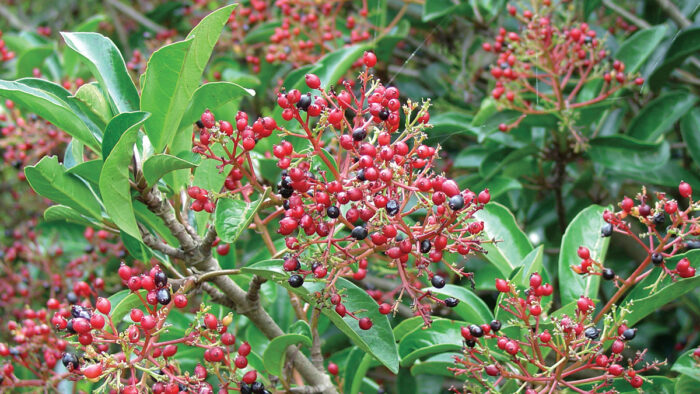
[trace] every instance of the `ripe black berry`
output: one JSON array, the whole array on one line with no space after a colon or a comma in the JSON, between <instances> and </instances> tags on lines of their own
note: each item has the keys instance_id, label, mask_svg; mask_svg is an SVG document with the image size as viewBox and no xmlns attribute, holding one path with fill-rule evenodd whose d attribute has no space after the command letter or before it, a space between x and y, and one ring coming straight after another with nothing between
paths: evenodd
<instances>
[{"instance_id":1,"label":"ripe black berry","mask_svg":"<svg viewBox=\"0 0 700 394\"><path fill-rule=\"evenodd\" d=\"M597 339L599 336L599 330L595 327L592 326L585 329L584 334L588 339L593 340Z\"/></svg>"},{"instance_id":2,"label":"ripe black berry","mask_svg":"<svg viewBox=\"0 0 700 394\"><path fill-rule=\"evenodd\" d=\"M686 246L687 250L689 250L700 249L700 240L689 240L687 241L686 242Z\"/></svg>"},{"instance_id":3,"label":"ripe black berry","mask_svg":"<svg viewBox=\"0 0 700 394\"><path fill-rule=\"evenodd\" d=\"M604 268L602 272L602 275L603 279L608 280L612 280L615 276L615 274L613 270L609 268Z\"/></svg>"},{"instance_id":4,"label":"ripe black berry","mask_svg":"<svg viewBox=\"0 0 700 394\"><path fill-rule=\"evenodd\" d=\"M396 215L399 211L400 207L399 208L399 203L395 200L389 200L386 206L387 215L392 216Z\"/></svg>"},{"instance_id":5,"label":"ripe black berry","mask_svg":"<svg viewBox=\"0 0 700 394\"><path fill-rule=\"evenodd\" d=\"M445 285L445 279L438 275L434 275L431 280L431 283L433 287L438 288L443 288Z\"/></svg>"},{"instance_id":6,"label":"ripe black berry","mask_svg":"<svg viewBox=\"0 0 700 394\"><path fill-rule=\"evenodd\" d=\"M304 281L303 277L299 275L292 275L288 280L289 285L294 288L297 288L303 285Z\"/></svg>"},{"instance_id":7,"label":"ripe black berry","mask_svg":"<svg viewBox=\"0 0 700 394\"><path fill-rule=\"evenodd\" d=\"M170 303L171 299L170 289L166 288L160 288L156 293L156 298L158 302L162 305L166 305Z\"/></svg>"},{"instance_id":8,"label":"ripe black berry","mask_svg":"<svg viewBox=\"0 0 700 394\"><path fill-rule=\"evenodd\" d=\"M665 221L665 216L663 212L658 212L653 216L652 221L655 225L663 225Z\"/></svg>"},{"instance_id":9,"label":"ripe black berry","mask_svg":"<svg viewBox=\"0 0 700 394\"><path fill-rule=\"evenodd\" d=\"M154 280L156 287L160 288L164 287L167 283L168 279L167 280L167 275L163 272L162 271L158 271L154 276Z\"/></svg>"},{"instance_id":10,"label":"ripe black berry","mask_svg":"<svg viewBox=\"0 0 700 394\"><path fill-rule=\"evenodd\" d=\"M383 121L387 120L389 118L390 114L389 110L385 108L384 108L379 112L378 117Z\"/></svg>"},{"instance_id":11,"label":"ripe black berry","mask_svg":"<svg viewBox=\"0 0 700 394\"><path fill-rule=\"evenodd\" d=\"M305 94L307 95L302 95L296 105L299 109L303 111L307 111L312 101L310 94Z\"/></svg>"},{"instance_id":12,"label":"ripe black berry","mask_svg":"<svg viewBox=\"0 0 700 394\"><path fill-rule=\"evenodd\" d=\"M471 348L475 347L476 343L476 341L474 340L467 340L466 343L467 346Z\"/></svg>"},{"instance_id":13,"label":"ripe black berry","mask_svg":"<svg viewBox=\"0 0 700 394\"><path fill-rule=\"evenodd\" d=\"M361 141L365 139L367 135L367 131L363 128L361 127L354 130L353 129L352 136L354 141Z\"/></svg>"},{"instance_id":14,"label":"ripe black berry","mask_svg":"<svg viewBox=\"0 0 700 394\"><path fill-rule=\"evenodd\" d=\"M496 332L500 330L502 325L501 321L497 320L492 320L490 323L490 327L492 331Z\"/></svg>"},{"instance_id":15,"label":"ripe black berry","mask_svg":"<svg viewBox=\"0 0 700 394\"><path fill-rule=\"evenodd\" d=\"M368 233L368 231L365 227L361 226L357 226L352 230L351 235L354 239L359 240L363 240L367 237Z\"/></svg>"},{"instance_id":16,"label":"ripe black berry","mask_svg":"<svg viewBox=\"0 0 700 394\"><path fill-rule=\"evenodd\" d=\"M262 394L263 390L265 389L263 384L261 382L257 381L251 385L251 389L252 393L257 394Z\"/></svg>"},{"instance_id":17,"label":"ripe black berry","mask_svg":"<svg viewBox=\"0 0 700 394\"><path fill-rule=\"evenodd\" d=\"M241 382L240 387L240 393L243 394L251 394L251 389L249 385L243 382Z\"/></svg>"},{"instance_id":18,"label":"ripe black berry","mask_svg":"<svg viewBox=\"0 0 700 394\"><path fill-rule=\"evenodd\" d=\"M651 255L651 260L653 264L658 266L664 262L663 255L662 257L661 253L656 252Z\"/></svg>"},{"instance_id":19,"label":"ripe black berry","mask_svg":"<svg viewBox=\"0 0 700 394\"><path fill-rule=\"evenodd\" d=\"M334 206L329 206L331 207L328 207L326 212L328 217L333 219L338 218L340 214L340 210L338 207Z\"/></svg>"},{"instance_id":20,"label":"ripe black berry","mask_svg":"<svg viewBox=\"0 0 700 394\"><path fill-rule=\"evenodd\" d=\"M472 336L478 338L483 336L484 334L483 330L480 326L472 324L472 325L469 326L469 330Z\"/></svg>"},{"instance_id":21,"label":"ripe black berry","mask_svg":"<svg viewBox=\"0 0 700 394\"><path fill-rule=\"evenodd\" d=\"M637 329L635 328L627 328L627 329L623 331L622 336L624 340L628 341L634 339L634 338L636 335Z\"/></svg>"},{"instance_id":22,"label":"ripe black berry","mask_svg":"<svg viewBox=\"0 0 700 394\"><path fill-rule=\"evenodd\" d=\"M420 249L421 253L426 253L430 252L432 245L430 241L426 239L427 240L423 240L420 245Z\"/></svg>"},{"instance_id":23,"label":"ripe black berry","mask_svg":"<svg viewBox=\"0 0 700 394\"><path fill-rule=\"evenodd\" d=\"M204 125L202 121L200 120L198 120L195 122L197 126L199 129L203 129L204 127Z\"/></svg>"},{"instance_id":24,"label":"ripe black berry","mask_svg":"<svg viewBox=\"0 0 700 394\"><path fill-rule=\"evenodd\" d=\"M462 195L458 194L451 197L448 204L450 208L454 211L458 211L464 207L464 199Z\"/></svg>"},{"instance_id":25,"label":"ripe black berry","mask_svg":"<svg viewBox=\"0 0 700 394\"><path fill-rule=\"evenodd\" d=\"M73 292L69 292L66 296L67 301L71 304L74 304L78 302L78 298L76 294Z\"/></svg>"},{"instance_id":26,"label":"ripe black berry","mask_svg":"<svg viewBox=\"0 0 700 394\"><path fill-rule=\"evenodd\" d=\"M77 356L75 354L68 352L67 352L63 354L62 358L62 362L65 368L69 370L70 371L76 368L78 368L79 365Z\"/></svg>"},{"instance_id":27,"label":"ripe black berry","mask_svg":"<svg viewBox=\"0 0 700 394\"><path fill-rule=\"evenodd\" d=\"M459 301L459 300L453 297L449 297L444 300L446 306L452 308L458 305Z\"/></svg>"},{"instance_id":28,"label":"ripe black berry","mask_svg":"<svg viewBox=\"0 0 700 394\"><path fill-rule=\"evenodd\" d=\"M601 236L603 237L607 237L611 236L613 232L613 228L611 224L610 223L606 223L602 226L601 231Z\"/></svg>"},{"instance_id":29,"label":"ripe black berry","mask_svg":"<svg viewBox=\"0 0 700 394\"><path fill-rule=\"evenodd\" d=\"M364 169L360 169L357 173L356 177L359 181L363 182L367 179L365 177L365 173Z\"/></svg>"},{"instance_id":30,"label":"ripe black berry","mask_svg":"<svg viewBox=\"0 0 700 394\"><path fill-rule=\"evenodd\" d=\"M279 193L283 198L287 198L291 197L294 192L295 191L291 188L279 188Z\"/></svg>"}]
</instances>

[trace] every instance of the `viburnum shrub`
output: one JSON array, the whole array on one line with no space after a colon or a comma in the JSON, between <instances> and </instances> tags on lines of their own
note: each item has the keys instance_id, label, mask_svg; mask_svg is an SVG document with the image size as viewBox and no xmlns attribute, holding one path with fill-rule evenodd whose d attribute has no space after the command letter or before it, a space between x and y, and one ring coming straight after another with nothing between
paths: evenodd
<instances>
[{"instance_id":1,"label":"viburnum shrub","mask_svg":"<svg viewBox=\"0 0 700 394\"><path fill-rule=\"evenodd\" d=\"M145 0L137 3L107 1L110 23L98 14L54 44L51 37L73 16L102 9L88 2L54 23L26 22L32 31L10 31L36 10L16 3L1 8L22 11L0 24L6 44L17 56L0 63L0 91L1 206L0 259L0 391L131 393L259 393L574 392L691 392L697 374L697 268L700 263L697 190L696 83L693 78L695 30L676 12L682 30L671 32L671 22L647 27L626 16L640 31L627 37L602 38L621 6L608 1L600 11L575 2L515 4L500 10L488 2L363 2L253 1L214 10L216 2L205 0L182 4ZM486 56L480 47L493 30L499 35ZM641 78L642 95L625 94ZM493 62L490 76L483 72L484 62Z\"/></svg>"}]
</instances>

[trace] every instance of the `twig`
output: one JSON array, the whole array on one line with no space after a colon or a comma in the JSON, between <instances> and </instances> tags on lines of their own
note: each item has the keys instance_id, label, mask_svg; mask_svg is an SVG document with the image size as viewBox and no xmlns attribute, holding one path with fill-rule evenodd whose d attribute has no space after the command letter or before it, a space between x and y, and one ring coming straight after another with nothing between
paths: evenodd
<instances>
[{"instance_id":1,"label":"twig","mask_svg":"<svg viewBox=\"0 0 700 394\"><path fill-rule=\"evenodd\" d=\"M320 336L318 330L318 323L321 311L320 308L314 308L312 313L311 320L312 341L311 354L311 358L312 362L319 370L323 370L323 357L321 351L321 343Z\"/></svg>"},{"instance_id":2,"label":"twig","mask_svg":"<svg viewBox=\"0 0 700 394\"><path fill-rule=\"evenodd\" d=\"M31 27L31 25L22 21L11 11L4 5L0 5L0 15L14 28L19 30L23 30Z\"/></svg>"},{"instance_id":3,"label":"twig","mask_svg":"<svg viewBox=\"0 0 700 394\"><path fill-rule=\"evenodd\" d=\"M632 14L611 0L602 0L603 4L607 7L612 10L639 27L645 29L651 27L649 23L642 19Z\"/></svg>"},{"instance_id":4,"label":"twig","mask_svg":"<svg viewBox=\"0 0 700 394\"><path fill-rule=\"evenodd\" d=\"M106 0L107 4L112 6L117 9L122 13L128 16L132 19L138 22L145 27L158 33L165 31L166 29L158 24L152 21L144 16L139 12L130 6L121 2L117 0Z\"/></svg>"},{"instance_id":5,"label":"twig","mask_svg":"<svg viewBox=\"0 0 700 394\"><path fill-rule=\"evenodd\" d=\"M677 8L675 4L668 0L656 0L656 2L674 21L679 27L683 29L688 27L692 24L691 21L686 18L681 11Z\"/></svg>"}]
</instances>

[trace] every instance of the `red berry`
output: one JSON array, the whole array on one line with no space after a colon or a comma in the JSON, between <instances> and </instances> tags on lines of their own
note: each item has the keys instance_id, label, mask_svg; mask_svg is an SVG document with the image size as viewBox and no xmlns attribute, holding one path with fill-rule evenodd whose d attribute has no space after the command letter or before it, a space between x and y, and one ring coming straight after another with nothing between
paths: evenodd
<instances>
[{"instance_id":1,"label":"red berry","mask_svg":"<svg viewBox=\"0 0 700 394\"><path fill-rule=\"evenodd\" d=\"M332 375L337 376L339 372L339 368L338 365L332 362L331 361L328 365L328 372Z\"/></svg>"},{"instance_id":2,"label":"red berry","mask_svg":"<svg viewBox=\"0 0 700 394\"><path fill-rule=\"evenodd\" d=\"M176 294L174 298L174 302L176 307L181 309L186 307L188 302L187 298L185 295L181 294Z\"/></svg>"},{"instance_id":3,"label":"red berry","mask_svg":"<svg viewBox=\"0 0 700 394\"><path fill-rule=\"evenodd\" d=\"M215 118L213 114L208 110L207 110L202 114L200 119L205 128L213 128L215 125Z\"/></svg>"},{"instance_id":4,"label":"red berry","mask_svg":"<svg viewBox=\"0 0 700 394\"><path fill-rule=\"evenodd\" d=\"M690 198L692 194L692 190L691 185L685 182L681 182L679 185L679 193L682 197L686 198Z\"/></svg>"},{"instance_id":5,"label":"red berry","mask_svg":"<svg viewBox=\"0 0 700 394\"><path fill-rule=\"evenodd\" d=\"M131 268L122 263L119 269L118 268L118 273L120 277L123 281L127 281L130 279L131 275Z\"/></svg>"},{"instance_id":6,"label":"red berry","mask_svg":"<svg viewBox=\"0 0 700 394\"><path fill-rule=\"evenodd\" d=\"M578 250L577 251L578 255L581 259L585 260L590 258L590 253L589 249L584 246L579 246Z\"/></svg>"},{"instance_id":7,"label":"red berry","mask_svg":"<svg viewBox=\"0 0 700 394\"><path fill-rule=\"evenodd\" d=\"M366 67L371 68L375 66L377 62L377 58L374 52L368 51L366 51L363 56L363 63L364 63Z\"/></svg>"},{"instance_id":8,"label":"red berry","mask_svg":"<svg viewBox=\"0 0 700 394\"><path fill-rule=\"evenodd\" d=\"M318 76L314 74L306 74L305 79L307 86L311 89L318 89L320 86L321 82Z\"/></svg>"},{"instance_id":9,"label":"red berry","mask_svg":"<svg viewBox=\"0 0 700 394\"><path fill-rule=\"evenodd\" d=\"M243 376L242 380L247 384L253 384L257 379L257 371L255 370L250 370L252 371L249 371Z\"/></svg>"},{"instance_id":10,"label":"red berry","mask_svg":"<svg viewBox=\"0 0 700 394\"><path fill-rule=\"evenodd\" d=\"M623 370L623 368L621 365L617 364L613 364L608 367L608 373L609 373L614 376L618 376L622 374Z\"/></svg>"},{"instance_id":11,"label":"red berry","mask_svg":"<svg viewBox=\"0 0 700 394\"><path fill-rule=\"evenodd\" d=\"M503 279L497 278L495 284L497 290L502 293L506 293L510 292L510 287L508 283Z\"/></svg>"},{"instance_id":12,"label":"red berry","mask_svg":"<svg viewBox=\"0 0 700 394\"><path fill-rule=\"evenodd\" d=\"M240 355L236 357L234 361L235 366L240 369L245 368L248 364L246 357Z\"/></svg>"},{"instance_id":13,"label":"red berry","mask_svg":"<svg viewBox=\"0 0 700 394\"><path fill-rule=\"evenodd\" d=\"M135 308L133 309L132 309L130 313L130 317L132 321L137 323L140 322L143 317L144 314L142 310Z\"/></svg>"},{"instance_id":14,"label":"red berry","mask_svg":"<svg viewBox=\"0 0 700 394\"><path fill-rule=\"evenodd\" d=\"M479 203L483 204L487 204L490 200L491 197L488 189L485 189L479 193L478 198Z\"/></svg>"},{"instance_id":15,"label":"red berry","mask_svg":"<svg viewBox=\"0 0 700 394\"><path fill-rule=\"evenodd\" d=\"M207 313L205 315L203 320L206 327L211 330L215 330L217 327L218 323L217 319L213 314Z\"/></svg>"},{"instance_id":16,"label":"red berry","mask_svg":"<svg viewBox=\"0 0 700 394\"><path fill-rule=\"evenodd\" d=\"M385 303L381 303L383 304L379 305L379 311L381 314L385 314L385 315L390 313L392 308L390 304Z\"/></svg>"},{"instance_id":17,"label":"red berry","mask_svg":"<svg viewBox=\"0 0 700 394\"><path fill-rule=\"evenodd\" d=\"M540 274L535 272L530 277L530 286L534 288L538 288L542 283L542 278Z\"/></svg>"},{"instance_id":18,"label":"red berry","mask_svg":"<svg viewBox=\"0 0 700 394\"><path fill-rule=\"evenodd\" d=\"M238 354L244 357L251 353L251 347L249 343L248 342L244 342L239 348L238 350Z\"/></svg>"},{"instance_id":19,"label":"red berry","mask_svg":"<svg viewBox=\"0 0 700 394\"><path fill-rule=\"evenodd\" d=\"M363 330L369 330L372 326L373 324L370 318L366 317L364 317L359 320L359 327Z\"/></svg>"},{"instance_id":20,"label":"red berry","mask_svg":"<svg viewBox=\"0 0 700 394\"><path fill-rule=\"evenodd\" d=\"M93 364L82 369L83 374L86 378L90 379L94 379L98 377L102 374L102 368L101 364Z\"/></svg>"},{"instance_id":21,"label":"red berry","mask_svg":"<svg viewBox=\"0 0 700 394\"><path fill-rule=\"evenodd\" d=\"M156 326L156 320L153 316L149 315L145 315L141 320L141 324L142 328L146 331L150 331L152 329Z\"/></svg>"},{"instance_id":22,"label":"red berry","mask_svg":"<svg viewBox=\"0 0 700 394\"><path fill-rule=\"evenodd\" d=\"M105 320L104 316L98 314L94 314L91 316L90 323L92 327L92 328L97 329L99 330L103 328L105 324Z\"/></svg>"},{"instance_id":23,"label":"red berry","mask_svg":"<svg viewBox=\"0 0 700 394\"><path fill-rule=\"evenodd\" d=\"M490 376L495 376L499 375L499 368L492 364L487 366L486 365L485 370L486 374Z\"/></svg>"}]
</instances>

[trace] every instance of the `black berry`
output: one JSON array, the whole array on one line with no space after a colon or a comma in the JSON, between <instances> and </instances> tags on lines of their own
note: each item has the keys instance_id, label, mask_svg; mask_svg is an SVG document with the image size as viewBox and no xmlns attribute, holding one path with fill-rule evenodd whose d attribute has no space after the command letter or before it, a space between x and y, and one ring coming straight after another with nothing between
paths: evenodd
<instances>
[{"instance_id":1,"label":"black berry","mask_svg":"<svg viewBox=\"0 0 700 394\"><path fill-rule=\"evenodd\" d=\"M253 383L252 382L251 389L252 393L257 394L262 394L263 390L265 389L263 384L261 382L257 381Z\"/></svg>"},{"instance_id":2,"label":"black berry","mask_svg":"<svg viewBox=\"0 0 700 394\"><path fill-rule=\"evenodd\" d=\"M294 288L297 288L302 286L304 282L304 280L302 276L298 275L292 275L288 280L289 285Z\"/></svg>"},{"instance_id":3,"label":"black berry","mask_svg":"<svg viewBox=\"0 0 700 394\"><path fill-rule=\"evenodd\" d=\"M634 338L636 335L637 329L635 328L628 328L624 330L622 334L623 339L627 341L634 339Z\"/></svg>"},{"instance_id":4,"label":"black berry","mask_svg":"<svg viewBox=\"0 0 700 394\"><path fill-rule=\"evenodd\" d=\"M158 271L154 276L154 280L156 287L160 288L164 287L167 283L168 279L167 280L167 275L163 272L162 271Z\"/></svg>"},{"instance_id":5,"label":"black berry","mask_svg":"<svg viewBox=\"0 0 700 394\"><path fill-rule=\"evenodd\" d=\"M483 329L479 326L474 324L469 326L469 330L472 336L478 338L483 336L484 334Z\"/></svg>"},{"instance_id":6,"label":"black berry","mask_svg":"<svg viewBox=\"0 0 700 394\"><path fill-rule=\"evenodd\" d=\"M476 341L474 340L467 340L466 343L467 346L471 348L475 347L476 343Z\"/></svg>"},{"instance_id":7,"label":"black berry","mask_svg":"<svg viewBox=\"0 0 700 394\"><path fill-rule=\"evenodd\" d=\"M601 236L603 237L607 237L611 236L613 232L613 228L611 224L610 223L606 223L602 226L601 231Z\"/></svg>"},{"instance_id":8,"label":"black berry","mask_svg":"<svg viewBox=\"0 0 700 394\"><path fill-rule=\"evenodd\" d=\"M501 321L497 320L492 320L490 323L490 327L492 331L496 332L500 330L502 325Z\"/></svg>"},{"instance_id":9,"label":"black berry","mask_svg":"<svg viewBox=\"0 0 700 394\"><path fill-rule=\"evenodd\" d=\"M299 109L303 111L307 111L307 110L311 104L312 100L310 94L305 94L307 95L302 95L296 105Z\"/></svg>"},{"instance_id":10,"label":"black berry","mask_svg":"<svg viewBox=\"0 0 700 394\"><path fill-rule=\"evenodd\" d=\"M615 274L613 270L609 268L604 268L602 272L602 275L603 279L608 280L612 280L615 276Z\"/></svg>"},{"instance_id":11,"label":"black berry","mask_svg":"<svg viewBox=\"0 0 700 394\"><path fill-rule=\"evenodd\" d=\"M431 280L431 283L433 287L438 288L443 288L445 285L446 284L445 279L438 275L434 275Z\"/></svg>"},{"instance_id":12,"label":"black berry","mask_svg":"<svg viewBox=\"0 0 700 394\"><path fill-rule=\"evenodd\" d=\"M661 253L656 252L651 255L651 260L653 264L658 266L664 262L663 255L662 257Z\"/></svg>"},{"instance_id":13,"label":"black berry","mask_svg":"<svg viewBox=\"0 0 700 394\"><path fill-rule=\"evenodd\" d=\"M367 237L368 233L368 231L365 227L361 226L357 226L352 230L351 235L354 239L359 240L363 240Z\"/></svg>"},{"instance_id":14,"label":"black berry","mask_svg":"<svg viewBox=\"0 0 700 394\"><path fill-rule=\"evenodd\" d=\"M396 215L399 211L399 203L395 200L389 200L386 206L387 215L392 216Z\"/></svg>"},{"instance_id":15,"label":"black berry","mask_svg":"<svg viewBox=\"0 0 700 394\"><path fill-rule=\"evenodd\" d=\"M453 297L449 297L444 300L446 306L452 308L458 305L459 301L459 300Z\"/></svg>"},{"instance_id":16,"label":"black berry","mask_svg":"<svg viewBox=\"0 0 700 394\"><path fill-rule=\"evenodd\" d=\"M462 195L458 194L451 197L448 204L450 208L454 211L458 211L464 207L464 199Z\"/></svg>"},{"instance_id":17,"label":"black berry","mask_svg":"<svg viewBox=\"0 0 700 394\"><path fill-rule=\"evenodd\" d=\"M156 294L156 298L158 302L162 305L166 305L170 303L171 299L170 289L166 288L161 288L157 290Z\"/></svg>"},{"instance_id":18,"label":"black berry","mask_svg":"<svg viewBox=\"0 0 700 394\"><path fill-rule=\"evenodd\" d=\"M584 334L588 339L593 340L597 339L599 336L599 331L596 327L592 327L592 326L585 329Z\"/></svg>"},{"instance_id":19,"label":"black berry","mask_svg":"<svg viewBox=\"0 0 700 394\"><path fill-rule=\"evenodd\" d=\"M367 135L367 131L363 128L359 127L361 128L354 129L352 133L353 140L357 141L361 141L365 139Z\"/></svg>"},{"instance_id":20,"label":"black berry","mask_svg":"<svg viewBox=\"0 0 700 394\"><path fill-rule=\"evenodd\" d=\"M420 249L421 253L426 253L430 252L432 245L430 241L426 239L427 240L423 240L420 245Z\"/></svg>"},{"instance_id":21,"label":"black berry","mask_svg":"<svg viewBox=\"0 0 700 394\"><path fill-rule=\"evenodd\" d=\"M67 352L63 354L62 358L62 362L65 368L69 370L70 371L78 367L79 365L77 356L75 354L68 352Z\"/></svg>"}]
</instances>

